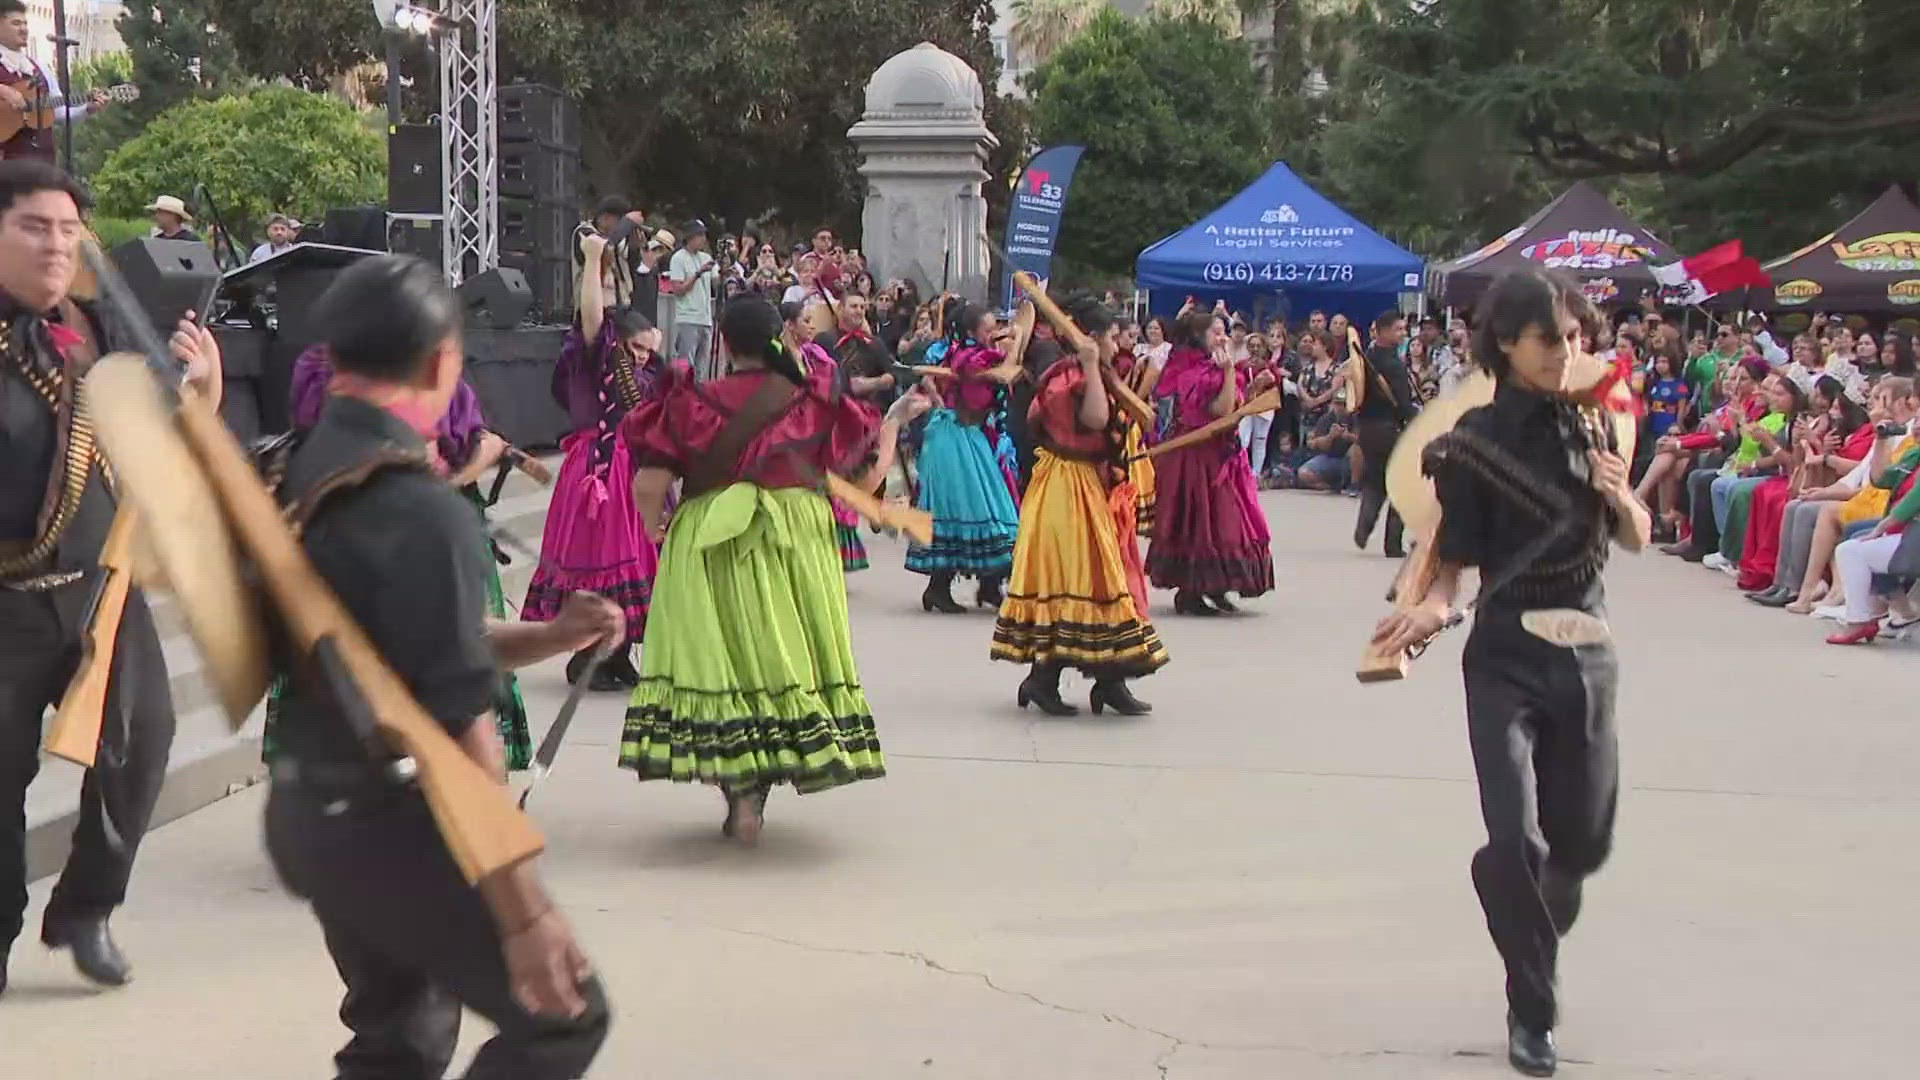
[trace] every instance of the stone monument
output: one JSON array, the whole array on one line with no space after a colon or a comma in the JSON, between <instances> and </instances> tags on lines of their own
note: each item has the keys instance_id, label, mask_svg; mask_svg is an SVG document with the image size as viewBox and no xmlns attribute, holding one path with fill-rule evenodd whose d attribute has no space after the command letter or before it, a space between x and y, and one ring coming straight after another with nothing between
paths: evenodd
<instances>
[{"instance_id":1,"label":"stone monument","mask_svg":"<svg viewBox=\"0 0 1920 1080\"><path fill-rule=\"evenodd\" d=\"M925 41L890 58L876 70L867 85L863 119L847 133L864 157L859 169L869 184L864 208L862 246L876 281L905 277L916 282L924 299L945 288L978 303L987 300L990 263L987 242L987 206L981 194L987 156L999 143L984 123L984 95L978 75L964 60Z\"/></svg>"}]
</instances>

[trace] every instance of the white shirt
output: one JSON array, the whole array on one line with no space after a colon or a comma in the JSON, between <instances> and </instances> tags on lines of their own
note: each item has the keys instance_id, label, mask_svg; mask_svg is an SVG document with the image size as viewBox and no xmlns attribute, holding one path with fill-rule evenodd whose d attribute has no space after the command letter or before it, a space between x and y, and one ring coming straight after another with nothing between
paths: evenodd
<instances>
[{"instance_id":1,"label":"white shirt","mask_svg":"<svg viewBox=\"0 0 1920 1080\"><path fill-rule=\"evenodd\" d=\"M294 245L290 243L276 247L269 241L257 245L250 255L249 263L255 263L260 262L279 253L290 249Z\"/></svg>"},{"instance_id":2,"label":"white shirt","mask_svg":"<svg viewBox=\"0 0 1920 1080\"><path fill-rule=\"evenodd\" d=\"M710 256L682 248L673 254L669 264L669 277L679 291L674 294L674 317L677 324L713 326L711 282L700 276L701 271L715 263Z\"/></svg>"},{"instance_id":3,"label":"white shirt","mask_svg":"<svg viewBox=\"0 0 1920 1080\"><path fill-rule=\"evenodd\" d=\"M820 292L817 286L811 287L799 284L793 284L784 291L782 303L805 303L811 298L819 296Z\"/></svg>"},{"instance_id":4,"label":"white shirt","mask_svg":"<svg viewBox=\"0 0 1920 1080\"><path fill-rule=\"evenodd\" d=\"M47 98L63 102L55 107L54 114L58 121L76 123L91 114L86 104L74 105L64 104L64 97L55 74L36 58L21 51L0 46L0 64L18 76L29 77L37 71L47 86Z\"/></svg>"}]
</instances>

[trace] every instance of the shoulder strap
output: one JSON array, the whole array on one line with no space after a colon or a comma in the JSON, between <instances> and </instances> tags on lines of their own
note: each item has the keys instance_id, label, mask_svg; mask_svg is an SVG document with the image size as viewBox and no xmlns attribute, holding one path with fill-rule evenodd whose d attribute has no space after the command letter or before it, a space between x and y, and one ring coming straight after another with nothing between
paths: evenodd
<instances>
[{"instance_id":1,"label":"shoulder strap","mask_svg":"<svg viewBox=\"0 0 1920 1080\"><path fill-rule=\"evenodd\" d=\"M803 391L776 373L768 372L738 409L730 416L713 442L683 480L683 498L690 499L725 485L745 448Z\"/></svg>"},{"instance_id":2,"label":"shoulder strap","mask_svg":"<svg viewBox=\"0 0 1920 1080\"><path fill-rule=\"evenodd\" d=\"M367 459L325 476L285 508L283 512L288 523L296 534L300 533L334 494L362 486L375 476L386 471L400 469L431 471L431 462L424 452L388 445L377 450Z\"/></svg>"}]
</instances>

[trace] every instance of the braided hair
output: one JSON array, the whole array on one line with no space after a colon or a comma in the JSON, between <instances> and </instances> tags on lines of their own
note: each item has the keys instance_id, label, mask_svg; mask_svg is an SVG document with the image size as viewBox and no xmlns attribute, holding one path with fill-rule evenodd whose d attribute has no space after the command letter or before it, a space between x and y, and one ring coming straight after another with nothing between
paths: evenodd
<instances>
[{"instance_id":1,"label":"braided hair","mask_svg":"<svg viewBox=\"0 0 1920 1080\"><path fill-rule=\"evenodd\" d=\"M727 302L721 313L719 331L731 355L756 359L797 386L805 386L806 380L800 360L786 344L783 338L784 325L780 311L765 299L752 295L744 295Z\"/></svg>"}]
</instances>

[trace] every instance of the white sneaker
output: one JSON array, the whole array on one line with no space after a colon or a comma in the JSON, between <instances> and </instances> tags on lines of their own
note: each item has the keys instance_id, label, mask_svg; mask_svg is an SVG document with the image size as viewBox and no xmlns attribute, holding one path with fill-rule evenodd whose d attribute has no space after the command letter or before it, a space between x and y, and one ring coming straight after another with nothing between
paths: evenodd
<instances>
[{"instance_id":1,"label":"white sneaker","mask_svg":"<svg viewBox=\"0 0 1920 1080\"><path fill-rule=\"evenodd\" d=\"M1846 607L1842 605L1827 605L1815 608L1812 614L1814 618L1838 622L1845 621Z\"/></svg>"},{"instance_id":2,"label":"white sneaker","mask_svg":"<svg viewBox=\"0 0 1920 1080\"><path fill-rule=\"evenodd\" d=\"M1709 569L1727 572L1733 569L1732 564L1721 552L1715 551L1704 558L1701 565Z\"/></svg>"}]
</instances>

